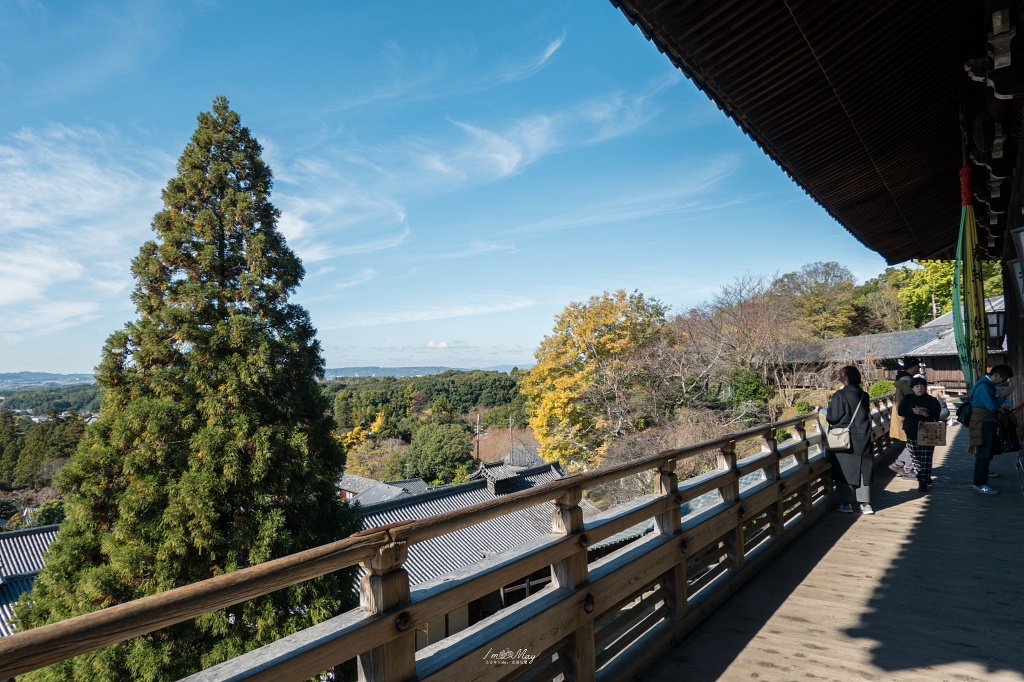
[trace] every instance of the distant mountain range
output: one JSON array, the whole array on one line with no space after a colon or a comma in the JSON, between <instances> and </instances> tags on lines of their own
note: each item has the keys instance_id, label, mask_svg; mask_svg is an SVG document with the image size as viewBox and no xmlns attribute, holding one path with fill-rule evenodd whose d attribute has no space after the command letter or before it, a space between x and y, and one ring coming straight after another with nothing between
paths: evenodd
<instances>
[{"instance_id":1,"label":"distant mountain range","mask_svg":"<svg viewBox=\"0 0 1024 682\"><path fill-rule=\"evenodd\" d=\"M531 365L499 365L487 367L458 368L434 366L408 367L375 367L377 366L333 368L325 370L325 378L330 379L344 377L360 377L383 376L403 377L436 374L449 370L468 371L477 369L509 373L513 368L528 369Z\"/></svg>"},{"instance_id":2,"label":"distant mountain range","mask_svg":"<svg viewBox=\"0 0 1024 682\"><path fill-rule=\"evenodd\" d=\"M456 368L434 366L412 367L378 367L374 366L333 368L325 370L325 378L386 376L401 377L435 374L450 370L470 371L477 369L509 373L516 365L497 365L488 367ZM14 373L0 373L0 390L7 390L40 387L52 387L79 384L94 384L94 376L90 374L60 374L40 372L16 372ZM522 369L526 369L533 364L525 366L517 366Z\"/></svg>"},{"instance_id":3,"label":"distant mountain range","mask_svg":"<svg viewBox=\"0 0 1024 682\"><path fill-rule=\"evenodd\" d=\"M0 389L11 389L79 384L89 384L94 383L94 376L90 374L59 374L40 372L17 372L15 373L0 373Z\"/></svg>"}]
</instances>

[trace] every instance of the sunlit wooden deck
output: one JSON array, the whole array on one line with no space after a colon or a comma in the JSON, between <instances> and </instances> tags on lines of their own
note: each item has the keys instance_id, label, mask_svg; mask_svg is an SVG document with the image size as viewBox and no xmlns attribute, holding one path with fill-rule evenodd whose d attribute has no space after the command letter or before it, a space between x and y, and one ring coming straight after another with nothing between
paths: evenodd
<instances>
[{"instance_id":1,"label":"sunlit wooden deck","mask_svg":"<svg viewBox=\"0 0 1024 682\"><path fill-rule=\"evenodd\" d=\"M875 516L830 514L803 535L692 633L643 674L645 682L733 680L877 680L1024 681L1024 498L1011 454L995 458L992 469L1002 476L989 482L1002 491L998 496L981 496L970 489L973 458L966 454L966 430L957 430L950 448L936 448L934 492L924 496L916 492L916 483L895 478L887 468L876 473Z\"/></svg>"}]
</instances>

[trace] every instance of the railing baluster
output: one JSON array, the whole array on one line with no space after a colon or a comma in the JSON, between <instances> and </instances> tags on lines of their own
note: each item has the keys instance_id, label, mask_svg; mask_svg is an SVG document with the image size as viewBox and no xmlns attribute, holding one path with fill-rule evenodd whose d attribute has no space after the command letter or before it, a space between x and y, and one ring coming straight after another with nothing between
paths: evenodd
<instances>
[{"instance_id":1,"label":"railing baluster","mask_svg":"<svg viewBox=\"0 0 1024 682\"><path fill-rule=\"evenodd\" d=\"M764 437L766 449L773 454L773 460L763 470L766 480L771 481L778 481L781 476L777 432L773 427ZM783 514L783 500L781 494L768 510L771 518L772 534L776 538L781 537L784 531Z\"/></svg>"},{"instance_id":2,"label":"railing baluster","mask_svg":"<svg viewBox=\"0 0 1024 682\"><path fill-rule=\"evenodd\" d=\"M806 421L794 426L794 428L801 444L797 448L793 454L798 465L807 465L809 462L809 445L807 442ZM813 511L812 498L812 481L808 481L801 486L798 492L800 503L800 511L804 514L809 514Z\"/></svg>"},{"instance_id":3,"label":"railing baluster","mask_svg":"<svg viewBox=\"0 0 1024 682\"><path fill-rule=\"evenodd\" d=\"M667 572L665 578L665 585L669 594L668 603L670 610L670 617L678 619L686 615L687 611L686 579L685 572L686 561L684 553L679 556L679 563ZM674 495L678 493L678 478L675 472L676 460L669 460L658 468L658 476L656 482L656 493L660 495ZM681 508L678 504L654 518L656 533L664 535L675 535L681 533Z\"/></svg>"},{"instance_id":4,"label":"railing baluster","mask_svg":"<svg viewBox=\"0 0 1024 682\"><path fill-rule=\"evenodd\" d=\"M566 677L574 682L594 682L596 678L596 656L594 636L594 624L592 618L568 636L566 651L569 667ZM575 487L568 490L556 501L552 521L553 532L561 534L579 533L584 530L583 510L578 506L582 498L582 487ZM564 559L552 564L552 582L555 587L572 590L589 583L586 549L582 542L580 548Z\"/></svg>"},{"instance_id":5,"label":"railing baluster","mask_svg":"<svg viewBox=\"0 0 1024 682\"><path fill-rule=\"evenodd\" d=\"M361 564L368 573L360 580L360 607L372 613L385 612L410 601L410 583L407 571L402 567L408 556L408 545L403 541L382 546L375 557ZM404 682L416 677L415 650L415 628L400 614L396 614L395 627L406 633L357 657L360 682Z\"/></svg>"},{"instance_id":6,"label":"railing baluster","mask_svg":"<svg viewBox=\"0 0 1024 682\"><path fill-rule=\"evenodd\" d=\"M735 449L736 442L732 439L720 448L718 458L718 466L719 470L733 471L736 476L733 480L718 489L725 503L733 504L739 501L739 473L737 469ZM742 569L744 564L744 541L742 519L732 531L727 542L731 561L731 570L738 571Z\"/></svg>"}]
</instances>

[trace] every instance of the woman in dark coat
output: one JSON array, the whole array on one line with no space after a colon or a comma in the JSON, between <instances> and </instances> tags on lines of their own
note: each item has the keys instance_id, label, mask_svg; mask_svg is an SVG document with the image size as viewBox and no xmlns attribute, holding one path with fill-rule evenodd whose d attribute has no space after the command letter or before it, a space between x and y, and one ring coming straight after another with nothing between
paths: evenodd
<instances>
[{"instance_id":1,"label":"woman in dark coat","mask_svg":"<svg viewBox=\"0 0 1024 682\"><path fill-rule=\"evenodd\" d=\"M861 378L858 368L851 366L841 368L839 375L844 386L831 397L826 417L828 425L844 427L851 424L850 431L850 451L831 451L832 469L840 504L839 512L852 513L854 501L859 503L861 512L868 515L874 513L870 503L870 488L874 464L871 449L871 423L869 395L860 388Z\"/></svg>"},{"instance_id":2,"label":"woman in dark coat","mask_svg":"<svg viewBox=\"0 0 1024 682\"><path fill-rule=\"evenodd\" d=\"M915 462L919 484L918 491L927 492L932 482L931 473L934 447L919 445L918 440L919 423L939 421L942 417L942 408L938 400L927 393L927 383L924 378L918 377L911 381L911 393L903 397L897 408L898 414L904 418L904 428L907 439L907 446Z\"/></svg>"}]
</instances>

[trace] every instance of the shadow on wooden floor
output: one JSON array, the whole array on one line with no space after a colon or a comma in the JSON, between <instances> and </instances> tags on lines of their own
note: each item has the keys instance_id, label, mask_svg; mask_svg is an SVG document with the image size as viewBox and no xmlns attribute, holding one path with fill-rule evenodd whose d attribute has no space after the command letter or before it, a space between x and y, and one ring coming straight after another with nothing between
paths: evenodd
<instances>
[{"instance_id":1,"label":"shadow on wooden floor","mask_svg":"<svg viewBox=\"0 0 1024 682\"><path fill-rule=\"evenodd\" d=\"M1004 489L1001 495L988 497L971 491L972 458L966 454L966 431L954 431L956 440L933 472L938 479L932 493L922 496L913 482L898 480L886 467L877 472L872 499L878 513L870 517L832 513L805 534L704 623L643 675L645 681L711 682L716 680L865 679L890 680L952 679L965 680L1024 680L1024 500L1009 456L992 464L1002 476L991 483Z\"/></svg>"},{"instance_id":2,"label":"shadow on wooden floor","mask_svg":"<svg viewBox=\"0 0 1024 682\"><path fill-rule=\"evenodd\" d=\"M861 625L845 630L850 637L875 641L871 654L871 663L885 671L914 669L965 661L977 663L991 674L1004 669L1024 674L1024 502L1010 455L997 457L991 469L1002 474L989 482L1002 490L998 496L976 494L971 487L974 458L966 453L966 430L961 430L945 461L932 472L938 478L934 492L923 503L921 513L908 522L907 542L877 585L861 617Z\"/></svg>"}]
</instances>

